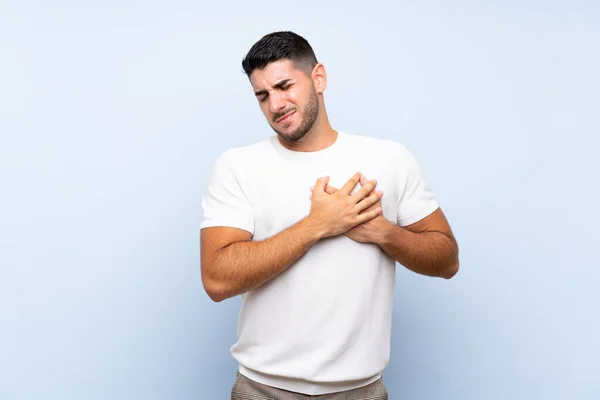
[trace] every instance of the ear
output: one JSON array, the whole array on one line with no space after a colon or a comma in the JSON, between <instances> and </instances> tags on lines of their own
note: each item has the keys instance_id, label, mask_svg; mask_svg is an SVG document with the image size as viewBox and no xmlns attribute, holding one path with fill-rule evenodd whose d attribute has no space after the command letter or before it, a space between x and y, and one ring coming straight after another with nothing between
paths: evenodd
<instances>
[{"instance_id":1,"label":"ear","mask_svg":"<svg viewBox=\"0 0 600 400\"><path fill-rule=\"evenodd\" d=\"M323 64L317 63L313 69L311 76L314 84L315 89L319 95L325 91L327 84L327 77L325 68Z\"/></svg>"}]
</instances>

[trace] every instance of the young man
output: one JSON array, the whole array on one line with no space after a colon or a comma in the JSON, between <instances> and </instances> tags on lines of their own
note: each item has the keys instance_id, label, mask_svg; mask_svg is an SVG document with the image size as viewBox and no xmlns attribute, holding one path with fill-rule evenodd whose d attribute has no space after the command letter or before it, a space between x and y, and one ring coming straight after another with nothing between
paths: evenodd
<instances>
[{"instance_id":1,"label":"young man","mask_svg":"<svg viewBox=\"0 0 600 400\"><path fill-rule=\"evenodd\" d=\"M459 269L458 248L448 223L412 154L400 143L333 130L329 122L323 97L327 82L326 71L305 39L292 32L277 32L265 36L252 46L242 63L264 116L276 134L256 144L229 149L220 155L213 169L203 203L203 217L201 225L201 274L204 287L211 299L217 302L238 295L244 296L238 327L238 341L231 348L232 355L239 363L239 371L232 392L232 399L308 399L318 394L323 399L388 399L381 375L389 361L392 311L396 261L418 274L450 279Z\"/></svg>"}]
</instances>

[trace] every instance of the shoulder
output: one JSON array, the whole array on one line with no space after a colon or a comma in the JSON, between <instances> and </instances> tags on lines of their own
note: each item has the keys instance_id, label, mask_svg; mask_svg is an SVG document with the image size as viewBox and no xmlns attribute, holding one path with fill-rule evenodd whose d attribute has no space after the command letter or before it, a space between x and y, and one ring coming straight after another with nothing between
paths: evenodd
<instances>
[{"instance_id":1,"label":"shoulder","mask_svg":"<svg viewBox=\"0 0 600 400\"><path fill-rule=\"evenodd\" d=\"M344 132L347 144L355 149L360 149L367 152L372 155L379 157L383 157L388 161L394 161L394 163L411 163L414 158L407 146L395 139L381 138L353 133Z\"/></svg>"},{"instance_id":2,"label":"shoulder","mask_svg":"<svg viewBox=\"0 0 600 400\"><path fill-rule=\"evenodd\" d=\"M235 170L247 168L251 164L262 159L269 150L270 143L268 138L264 140L247 145L232 147L225 150L218 155L215 163L215 167L220 168L227 168Z\"/></svg>"}]
</instances>

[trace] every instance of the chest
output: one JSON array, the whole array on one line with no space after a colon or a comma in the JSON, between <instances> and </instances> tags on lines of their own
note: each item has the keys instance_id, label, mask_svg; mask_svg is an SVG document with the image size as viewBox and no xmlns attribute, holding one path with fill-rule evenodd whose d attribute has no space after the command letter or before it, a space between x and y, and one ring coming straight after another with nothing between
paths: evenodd
<instances>
[{"instance_id":1,"label":"chest","mask_svg":"<svg viewBox=\"0 0 600 400\"><path fill-rule=\"evenodd\" d=\"M311 186L315 185L318 178L329 175L329 184L339 189L352 177L355 172L360 171L368 179L377 179L377 189L384 192L381 202L385 217L393 221L396 219L398 191L396 173L391 167L381 163L350 160L348 161L338 160L334 162L318 165L281 165L276 168L253 173L246 192L252 205L255 222L255 229L254 240L261 240L273 235L289 227L308 215L311 208ZM358 183L352 193L360 187Z\"/></svg>"}]
</instances>

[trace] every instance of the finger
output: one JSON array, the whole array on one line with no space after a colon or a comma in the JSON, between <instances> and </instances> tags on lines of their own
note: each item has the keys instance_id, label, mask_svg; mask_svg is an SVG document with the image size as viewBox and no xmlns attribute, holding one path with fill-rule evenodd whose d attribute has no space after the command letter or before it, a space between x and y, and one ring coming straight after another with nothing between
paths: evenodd
<instances>
[{"instance_id":1,"label":"finger","mask_svg":"<svg viewBox=\"0 0 600 400\"><path fill-rule=\"evenodd\" d=\"M360 180L361 174L360 172L357 172L345 183L339 191L343 194L349 195L352 190L357 184Z\"/></svg>"},{"instance_id":2,"label":"finger","mask_svg":"<svg viewBox=\"0 0 600 400\"><path fill-rule=\"evenodd\" d=\"M360 178L360 182L361 186L362 186L366 185L368 181L365 176L361 174Z\"/></svg>"},{"instance_id":3,"label":"finger","mask_svg":"<svg viewBox=\"0 0 600 400\"><path fill-rule=\"evenodd\" d=\"M380 201L381 197L381 193L377 191L373 191L371 194L357 203L356 208L359 213L367 209L375 204Z\"/></svg>"},{"instance_id":4,"label":"finger","mask_svg":"<svg viewBox=\"0 0 600 400\"><path fill-rule=\"evenodd\" d=\"M328 184L325 187L325 192L329 194L333 194L338 191L338 189Z\"/></svg>"},{"instance_id":5,"label":"finger","mask_svg":"<svg viewBox=\"0 0 600 400\"><path fill-rule=\"evenodd\" d=\"M380 215L381 215L382 211L381 207L378 207L373 210L367 212L361 213L363 214L358 215L358 224L361 224L369 221L375 218Z\"/></svg>"},{"instance_id":6,"label":"finger","mask_svg":"<svg viewBox=\"0 0 600 400\"><path fill-rule=\"evenodd\" d=\"M370 211L371 211L378 207L382 207L381 200L382 195L383 197L383 192L376 191L380 194L379 200L367 208L359 212L362 213Z\"/></svg>"},{"instance_id":7,"label":"finger","mask_svg":"<svg viewBox=\"0 0 600 400\"><path fill-rule=\"evenodd\" d=\"M356 199L357 202L366 197L373 191L377 184L377 181L373 179L373 180L368 181L366 184L356 191L353 195Z\"/></svg>"},{"instance_id":8,"label":"finger","mask_svg":"<svg viewBox=\"0 0 600 400\"><path fill-rule=\"evenodd\" d=\"M323 192L325 187L327 184L329 180L329 176L324 176L326 177L322 177L317 180L313 188L313 192Z\"/></svg>"}]
</instances>

